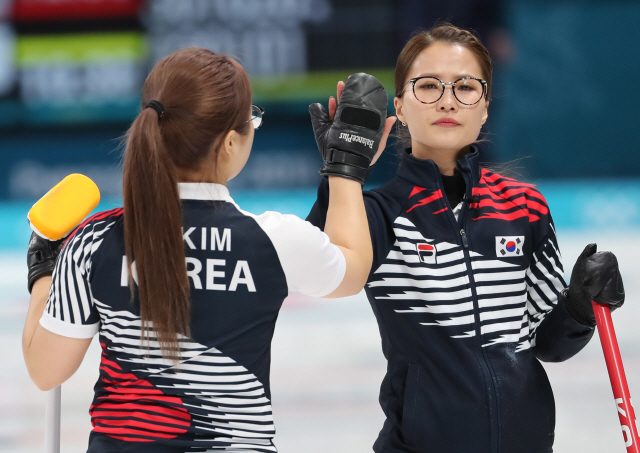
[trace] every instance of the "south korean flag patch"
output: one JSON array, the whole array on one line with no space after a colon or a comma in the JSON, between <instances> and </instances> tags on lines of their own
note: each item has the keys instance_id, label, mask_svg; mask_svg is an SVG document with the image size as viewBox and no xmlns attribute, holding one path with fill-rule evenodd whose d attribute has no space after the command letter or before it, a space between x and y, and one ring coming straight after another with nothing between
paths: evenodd
<instances>
[{"instance_id":1,"label":"south korean flag patch","mask_svg":"<svg viewBox=\"0 0 640 453\"><path fill-rule=\"evenodd\" d=\"M496 236L496 256L506 258L522 256L523 252L524 236Z\"/></svg>"}]
</instances>

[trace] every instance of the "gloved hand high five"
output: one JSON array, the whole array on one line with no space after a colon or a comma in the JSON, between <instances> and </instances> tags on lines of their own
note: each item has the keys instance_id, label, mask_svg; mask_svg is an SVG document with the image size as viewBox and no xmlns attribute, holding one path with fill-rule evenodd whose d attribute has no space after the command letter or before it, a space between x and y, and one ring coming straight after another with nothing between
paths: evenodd
<instances>
[{"instance_id":1,"label":"gloved hand high five","mask_svg":"<svg viewBox=\"0 0 640 453\"><path fill-rule=\"evenodd\" d=\"M309 108L313 130L324 164L320 171L322 176L336 175L356 180L363 184L366 178L370 163L377 151L384 132L388 99L384 86L374 77L365 73L358 73L349 77L345 85L337 107L335 118L331 120L329 114L320 103L311 104Z\"/></svg>"},{"instance_id":2,"label":"gloved hand high five","mask_svg":"<svg viewBox=\"0 0 640 453\"><path fill-rule=\"evenodd\" d=\"M588 244L577 260L572 271L569 287L564 291L565 305L570 315L578 322L584 325L595 326L596 322L591 302L592 300L599 303L608 305L612 311L623 305L625 297L623 284L616 257L613 253L607 251L597 252L597 244Z\"/></svg>"},{"instance_id":3,"label":"gloved hand high five","mask_svg":"<svg viewBox=\"0 0 640 453\"><path fill-rule=\"evenodd\" d=\"M52 274L56 260L64 244L65 238L56 241L52 241L44 238L33 232L30 239L27 253L28 275L28 289L30 293L35 282L41 277Z\"/></svg>"}]
</instances>

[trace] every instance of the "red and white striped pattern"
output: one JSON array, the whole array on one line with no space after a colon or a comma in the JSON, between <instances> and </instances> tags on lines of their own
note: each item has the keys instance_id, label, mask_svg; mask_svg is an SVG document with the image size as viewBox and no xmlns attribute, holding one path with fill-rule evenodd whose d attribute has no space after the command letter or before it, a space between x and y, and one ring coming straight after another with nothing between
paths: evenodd
<instances>
[{"instance_id":1,"label":"red and white striped pattern","mask_svg":"<svg viewBox=\"0 0 640 453\"><path fill-rule=\"evenodd\" d=\"M95 300L102 322L103 357L99 384L102 388L91 409L94 430L128 440L141 441L173 437L187 432L221 442L235 443L238 438L246 438L242 448L251 448L257 451L276 451L269 441L275 434L271 405L261 382L244 367L214 348L208 348L184 337L180 337L181 359L177 365L163 358L151 326L148 342L140 343L141 321L139 317L127 311L112 311L107 305ZM256 439L255 443L247 446L246 439ZM131 372L121 372L123 365ZM117 357L114 361L108 360L110 356Z\"/></svg>"}]
</instances>

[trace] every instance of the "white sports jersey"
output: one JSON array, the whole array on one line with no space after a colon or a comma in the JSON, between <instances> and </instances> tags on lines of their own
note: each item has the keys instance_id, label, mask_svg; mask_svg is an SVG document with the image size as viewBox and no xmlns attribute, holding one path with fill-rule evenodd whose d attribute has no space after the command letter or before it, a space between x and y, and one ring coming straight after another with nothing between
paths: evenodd
<instances>
[{"instance_id":1,"label":"white sports jersey","mask_svg":"<svg viewBox=\"0 0 640 453\"><path fill-rule=\"evenodd\" d=\"M191 285L191 338L180 337L182 359L177 367L163 359L152 329L149 345L140 346L141 322L137 297L131 302L124 245L124 221L122 208L96 214L78 227L68 240L56 264L48 302L39 324L53 333L74 338L90 338L98 332L103 351L100 374L90 412L94 426L89 445L90 453L117 448L121 451L276 451L272 443L274 433L269 384L270 346L278 311L288 293L294 291L313 296L324 296L334 291L341 283L346 271L345 255L318 228L299 218L274 212L255 215L243 211L233 202L226 187L218 184L181 183L179 187L183 212L183 232L188 274Z\"/></svg>"}]
</instances>

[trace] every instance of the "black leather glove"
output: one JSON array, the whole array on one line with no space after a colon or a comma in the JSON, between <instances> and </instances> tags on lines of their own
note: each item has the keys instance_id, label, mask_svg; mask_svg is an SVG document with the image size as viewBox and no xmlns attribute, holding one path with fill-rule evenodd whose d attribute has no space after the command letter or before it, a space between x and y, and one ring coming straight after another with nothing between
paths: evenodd
<instances>
[{"instance_id":1,"label":"black leather glove","mask_svg":"<svg viewBox=\"0 0 640 453\"><path fill-rule=\"evenodd\" d=\"M35 281L41 277L52 274L56 260L58 256L66 238L55 241L51 241L40 236L34 232L31 236L27 253L28 275L28 289L30 294Z\"/></svg>"},{"instance_id":2,"label":"black leather glove","mask_svg":"<svg viewBox=\"0 0 640 453\"><path fill-rule=\"evenodd\" d=\"M596 323L591 301L609 305L611 312L623 305L625 297L624 288L616 257L613 253L607 251L597 252L597 244L588 244L577 260L572 271L569 287L563 291L566 309L574 320L584 325L594 327Z\"/></svg>"},{"instance_id":3,"label":"black leather glove","mask_svg":"<svg viewBox=\"0 0 640 453\"><path fill-rule=\"evenodd\" d=\"M329 114L320 103L311 104L309 108L313 130L324 164L319 173L325 177L334 175L356 180L363 184L369 172L369 166L378 149L383 133L386 118L388 97L383 85L374 77L365 73L357 73L349 77L343 89L334 120L329 120Z\"/></svg>"}]
</instances>

